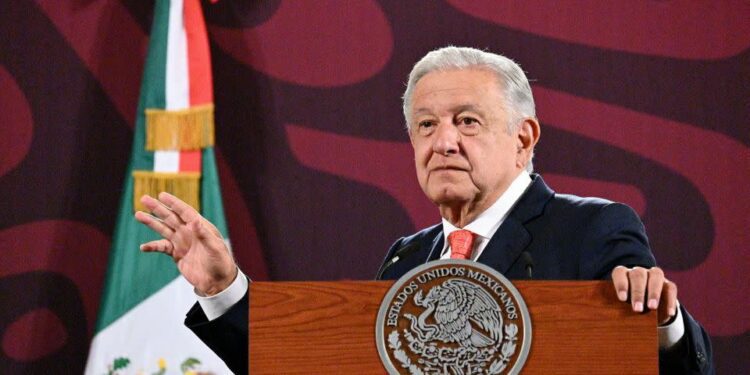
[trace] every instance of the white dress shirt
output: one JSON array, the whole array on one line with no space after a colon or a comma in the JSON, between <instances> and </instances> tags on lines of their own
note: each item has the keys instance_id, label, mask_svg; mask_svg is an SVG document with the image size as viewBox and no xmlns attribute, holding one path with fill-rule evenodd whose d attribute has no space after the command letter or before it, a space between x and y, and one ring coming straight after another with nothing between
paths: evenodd
<instances>
[{"instance_id":1,"label":"white dress shirt","mask_svg":"<svg viewBox=\"0 0 750 375\"><path fill-rule=\"evenodd\" d=\"M213 320L219 317L229 310L232 306L242 299L243 295L248 291L249 283L249 279L238 268L238 273L235 279L229 287L218 293L212 296L202 296L194 289L196 295L199 303L206 316L209 321Z\"/></svg>"}]
</instances>

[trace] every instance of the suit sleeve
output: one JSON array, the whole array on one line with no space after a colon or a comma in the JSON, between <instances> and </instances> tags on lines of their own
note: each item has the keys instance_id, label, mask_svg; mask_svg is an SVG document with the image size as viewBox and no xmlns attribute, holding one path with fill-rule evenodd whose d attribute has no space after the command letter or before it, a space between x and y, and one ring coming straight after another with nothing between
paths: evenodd
<instances>
[{"instance_id":1,"label":"suit sleeve","mask_svg":"<svg viewBox=\"0 0 750 375\"><path fill-rule=\"evenodd\" d=\"M226 313L211 321L207 319L199 304L195 304L187 314L184 324L191 330L210 348L220 357L236 375L248 374L248 326L249 300L247 292L241 300L231 307Z\"/></svg>"},{"instance_id":2,"label":"suit sleeve","mask_svg":"<svg viewBox=\"0 0 750 375\"><path fill-rule=\"evenodd\" d=\"M586 235L581 245L582 250L579 270L581 279L610 279L612 270L619 265L628 267L639 266L647 268L654 267L656 262L650 249L644 226L635 212L628 206L617 203L610 203L601 207L590 219L585 226Z\"/></svg>"},{"instance_id":3,"label":"suit sleeve","mask_svg":"<svg viewBox=\"0 0 750 375\"><path fill-rule=\"evenodd\" d=\"M657 265L649 246L644 226L634 211L629 206L613 203L602 207L592 220L587 229L588 233L582 245L583 249L580 270L583 279L609 279L613 268L619 265L630 267L639 266L648 268ZM668 350L659 350L660 374L714 374L712 350L709 336L697 321L681 306L685 328L685 334L675 347Z\"/></svg>"},{"instance_id":4,"label":"suit sleeve","mask_svg":"<svg viewBox=\"0 0 750 375\"><path fill-rule=\"evenodd\" d=\"M709 336L703 328L687 311L683 306L680 307L685 327L685 336L674 347L667 350L660 350L659 357L660 374L715 374L715 370L713 364L712 349Z\"/></svg>"}]
</instances>

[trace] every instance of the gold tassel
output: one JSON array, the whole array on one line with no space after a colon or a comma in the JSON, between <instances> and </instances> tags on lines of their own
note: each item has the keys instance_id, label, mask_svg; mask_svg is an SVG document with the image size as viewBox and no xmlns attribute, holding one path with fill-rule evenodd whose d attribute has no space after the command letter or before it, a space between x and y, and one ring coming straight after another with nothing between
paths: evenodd
<instances>
[{"instance_id":1,"label":"gold tassel","mask_svg":"<svg viewBox=\"0 0 750 375\"><path fill-rule=\"evenodd\" d=\"M150 151L161 150L197 150L214 145L214 107L211 103L182 110L175 111L156 109L146 109L146 150Z\"/></svg>"},{"instance_id":2,"label":"gold tassel","mask_svg":"<svg viewBox=\"0 0 750 375\"><path fill-rule=\"evenodd\" d=\"M161 192L165 191L179 198L200 212L200 173L196 172L188 172L172 173L137 170L132 172L134 178L133 201L133 206L135 211L149 211L140 203L140 199L145 193L155 198Z\"/></svg>"}]
</instances>

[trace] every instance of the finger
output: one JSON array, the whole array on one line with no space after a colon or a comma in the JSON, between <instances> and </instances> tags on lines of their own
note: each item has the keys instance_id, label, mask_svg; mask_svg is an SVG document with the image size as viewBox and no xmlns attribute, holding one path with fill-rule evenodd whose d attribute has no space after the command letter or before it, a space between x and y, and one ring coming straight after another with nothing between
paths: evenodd
<instances>
[{"instance_id":1,"label":"finger","mask_svg":"<svg viewBox=\"0 0 750 375\"><path fill-rule=\"evenodd\" d=\"M156 206L163 205L156 198L152 197L149 195L144 195L140 198L140 202L150 211L152 211Z\"/></svg>"},{"instance_id":2,"label":"finger","mask_svg":"<svg viewBox=\"0 0 750 375\"><path fill-rule=\"evenodd\" d=\"M207 230L205 228L202 224L201 221L195 221L191 223L191 230L195 233L198 238L199 239L203 240L207 238L208 236Z\"/></svg>"},{"instance_id":3,"label":"finger","mask_svg":"<svg viewBox=\"0 0 750 375\"><path fill-rule=\"evenodd\" d=\"M144 252L159 252L164 253L171 256L174 250L173 245L170 241L163 239L157 240L148 242L140 245L140 250Z\"/></svg>"},{"instance_id":4,"label":"finger","mask_svg":"<svg viewBox=\"0 0 750 375\"><path fill-rule=\"evenodd\" d=\"M662 294L663 303L666 303L667 307L667 313L669 317L673 317L676 313L677 307L677 296L678 292L677 285L669 280L665 280L664 286Z\"/></svg>"},{"instance_id":5,"label":"finger","mask_svg":"<svg viewBox=\"0 0 750 375\"><path fill-rule=\"evenodd\" d=\"M628 272L628 276L630 288L630 295L633 311L638 312L643 312L645 292L647 284L648 273L646 269L641 267L635 267Z\"/></svg>"},{"instance_id":6,"label":"finger","mask_svg":"<svg viewBox=\"0 0 750 375\"><path fill-rule=\"evenodd\" d=\"M168 207L185 223L190 223L200 218L201 218L200 214L192 207L183 201L173 195L165 192L161 192L158 197L160 202L164 203Z\"/></svg>"},{"instance_id":7,"label":"finger","mask_svg":"<svg viewBox=\"0 0 750 375\"><path fill-rule=\"evenodd\" d=\"M208 249L212 249L215 251L228 251L225 244L223 240L220 236L215 235L211 229L207 228L206 224L210 224L210 222L203 220L198 220L191 223L191 229L198 239L204 243Z\"/></svg>"},{"instance_id":8,"label":"finger","mask_svg":"<svg viewBox=\"0 0 750 375\"><path fill-rule=\"evenodd\" d=\"M203 224L208 227L209 230L217 237L221 239L223 239L223 235L221 233L215 225L209 221L205 219L203 219Z\"/></svg>"},{"instance_id":9,"label":"finger","mask_svg":"<svg viewBox=\"0 0 750 375\"><path fill-rule=\"evenodd\" d=\"M173 230L177 230L181 225L184 225L184 222L168 207L161 202L145 194L141 199L141 201L147 209L148 208L151 212L151 214L155 216L164 222L168 226Z\"/></svg>"},{"instance_id":10,"label":"finger","mask_svg":"<svg viewBox=\"0 0 750 375\"><path fill-rule=\"evenodd\" d=\"M629 283L627 274L629 270L623 266L617 266L612 272L612 276L613 284L619 300L623 302L627 301Z\"/></svg>"},{"instance_id":11,"label":"finger","mask_svg":"<svg viewBox=\"0 0 750 375\"><path fill-rule=\"evenodd\" d=\"M135 216L136 220L147 226L155 232L163 237L167 239L171 239L174 235L174 231L169 227L163 223L160 219L154 216L142 211L136 211Z\"/></svg>"},{"instance_id":12,"label":"finger","mask_svg":"<svg viewBox=\"0 0 750 375\"><path fill-rule=\"evenodd\" d=\"M664 272L658 267L654 267L648 270L648 287L647 285L648 300L647 305L649 309L654 310L658 308L662 291L665 281Z\"/></svg>"}]
</instances>

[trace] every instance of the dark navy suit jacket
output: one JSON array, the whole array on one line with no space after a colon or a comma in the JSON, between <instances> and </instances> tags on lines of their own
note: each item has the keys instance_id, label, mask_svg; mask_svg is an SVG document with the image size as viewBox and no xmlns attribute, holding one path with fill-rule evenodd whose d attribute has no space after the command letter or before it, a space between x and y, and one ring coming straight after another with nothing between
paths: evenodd
<instances>
[{"instance_id":1,"label":"dark navy suit jacket","mask_svg":"<svg viewBox=\"0 0 750 375\"><path fill-rule=\"evenodd\" d=\"M526 263L520 255L525 251L530 253L534 262L533 277L538 280L592 280L609 278L611 270L618 265L651 267L655 265L643 225L635 212L627 206L597 198L584 198L554 193L538 175L533 175L532 183L516 204L477 260L496 269L510 279L527 279ZM247 373L247 296L222 317L208 323L198 304L189 312L185 323L237 373ZM681 307L686 330L683 338L675 348L660 353L660 373L696 373L709 374L714 372L710 341L702 327ZM384 271L381 279L397 279L413 268L428 261L438 259L444 243L441 225L436 225L394 242L384 260L389 261L397 251L408 247L414 249Z\"/></svg>"}]
</instances>

